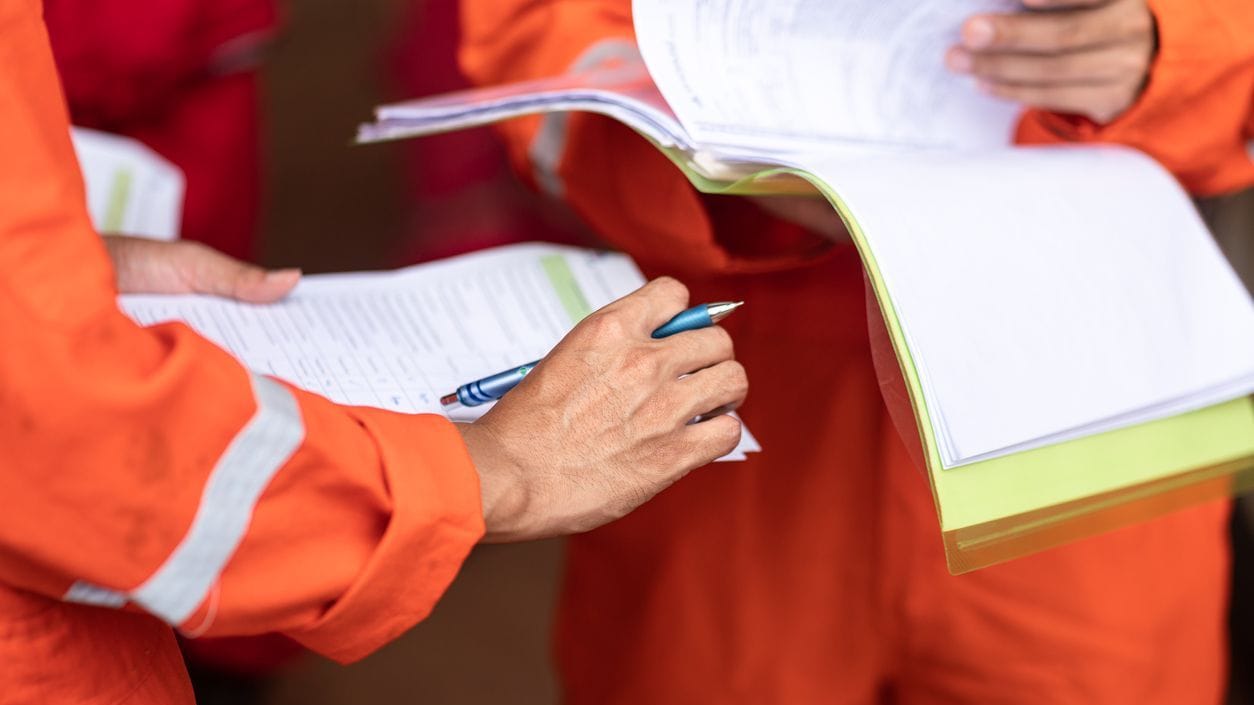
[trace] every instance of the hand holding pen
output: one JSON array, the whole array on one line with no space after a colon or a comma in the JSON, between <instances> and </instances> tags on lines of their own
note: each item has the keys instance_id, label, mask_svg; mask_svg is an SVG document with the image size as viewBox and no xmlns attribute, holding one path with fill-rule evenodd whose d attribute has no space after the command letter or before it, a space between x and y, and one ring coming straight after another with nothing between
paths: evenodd
<instances>
[{"instance_id":1,"label":"hand holding pen","mask_svg":"<svg viewBox=\"0 0 1254 705\"><path fill-rule=\"evenodd\" d=\"M519 384L541 361L537 360L462 385L454 392L441 397L441 404L447 408L459 406L473 407L499 399ZM682 332L697 330L714 326L741 306L744 302L721 302L699 305L680 312L650 334L653 339L662 339Z\"/></svg>"},{"instance_id":2,"label":"hand holding pen","mask_svg":"<svg viewBox=\"0 0 1254 705\"><path fill-rule=\"evenodd\" d=\"M710 320L709 309L671 315L687 305L687 290L675 280L662 278L596 312L579 323L522 382L475 423L458 425L479 474L488 541L518 540L587 530L622 516L693 469L732 451L740 441L741 425L733 415L714 415L698 424L690 421L713 411L736 408L746 396L748 384L744 369L734 358L731 338L720 326L686 329ZM650 333L667 334L677 326L685 332L654 340Z\"/></svg>"}]
</instances>

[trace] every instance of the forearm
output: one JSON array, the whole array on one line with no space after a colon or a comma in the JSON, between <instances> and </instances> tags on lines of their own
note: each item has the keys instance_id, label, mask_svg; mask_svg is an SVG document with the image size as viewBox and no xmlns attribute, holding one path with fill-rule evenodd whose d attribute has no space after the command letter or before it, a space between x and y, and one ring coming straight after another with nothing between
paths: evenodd
<instances>
[{"instance_id":1,"label":"forearm","mask_svg":"<svg viewBox=\"0 0 1254 705\"><path fill-rule=\"evenodd\" d=\"M380 411L344 408L243 370L224 353L178 325L145 332L122 320L85 327L81 335L31 336L35 323L16 316L6 295L0 318L28 331L0 365L6 384L6 418L12 422L0 435L7 454L1 490L11 508L0 522L0 541L12 556L0 568L4 582L52 597L145 609L191 635L285 631L333 656L352 659L424 617L482 532L477 479L455 430L439 417L400 417ZM143 357L136 336L154 335L161 346L151 359L122 362L123 357Z\"/></svg>"}]
</instances>

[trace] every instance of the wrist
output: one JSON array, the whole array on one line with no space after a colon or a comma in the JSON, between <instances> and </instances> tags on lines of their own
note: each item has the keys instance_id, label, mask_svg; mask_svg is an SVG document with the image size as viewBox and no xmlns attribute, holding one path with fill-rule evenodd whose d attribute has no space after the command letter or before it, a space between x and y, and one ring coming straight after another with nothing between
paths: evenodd
<instances>
[{"instance_id":1,"label":"wrist","mask_svg":"<svg viewBox=\"0 0 1254 705\"><path fill-rule=\"evenodd\" d=\"M519 466L510 455L505 445L497 437L491 428L481 423L459 423L455 425L461 434L479 478L480 491L485 529L484 542L491 543L515 541L527 538L525 527L531 498Z\"/></svg>"}]
</instances>

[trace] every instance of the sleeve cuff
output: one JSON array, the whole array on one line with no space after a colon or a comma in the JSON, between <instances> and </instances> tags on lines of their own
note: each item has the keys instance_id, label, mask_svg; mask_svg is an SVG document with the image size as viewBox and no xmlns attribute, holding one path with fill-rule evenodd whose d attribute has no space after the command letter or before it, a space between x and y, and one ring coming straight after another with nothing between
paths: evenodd
<instances>
[{"instance_id":1,"label":"sleeve cuff","mask_svg":"<svg viewBox=\"0 0 1254 705\"><path fill-rule=\"evenodd\" d=\"M358 660L405 632L428 615L453 580L465 558L484 533L478 477L460 435L449 421L439 416L402 416L378 410L357 408L353 413L378 441L395 510L377 550L358 579L337 603L312 626L288 634L304 645L343 664Z\"/></svg>"}]
</instances>

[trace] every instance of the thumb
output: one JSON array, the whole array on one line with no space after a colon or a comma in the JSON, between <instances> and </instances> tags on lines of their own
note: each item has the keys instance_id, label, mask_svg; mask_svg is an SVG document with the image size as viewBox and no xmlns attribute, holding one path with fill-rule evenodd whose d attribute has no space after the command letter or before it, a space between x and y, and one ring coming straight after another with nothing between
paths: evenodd
<instances>
[{"instance_id":1,"label":"thumb","mask_svg":"<svg viewBox=\"0 0 1254 705\"><path fill-rule=\"evenodd\" d=\"M235 259L207 247L193 246L185 249L180 266L182 277L191 292L218 296L250 303L270 303L280 300L290 292L300 280L301 271L297 269L267 270Z\"/></svg>"}]
</instances>

